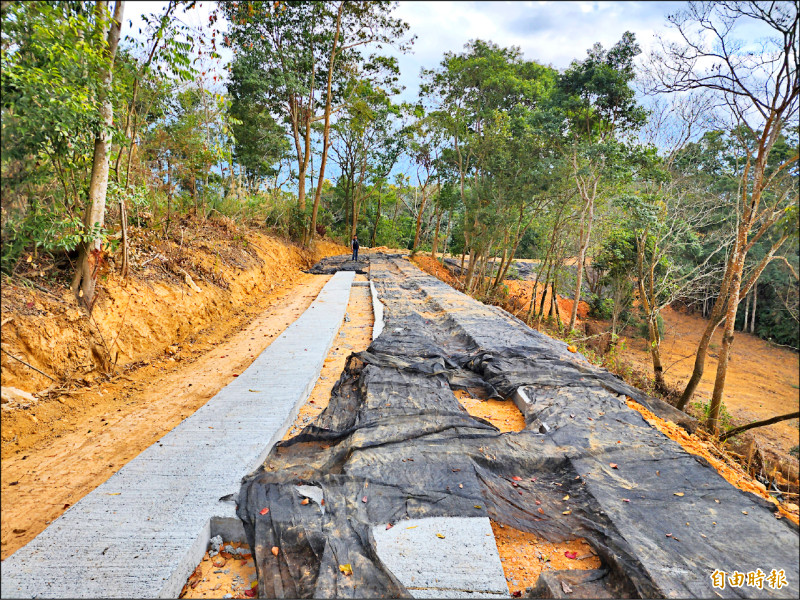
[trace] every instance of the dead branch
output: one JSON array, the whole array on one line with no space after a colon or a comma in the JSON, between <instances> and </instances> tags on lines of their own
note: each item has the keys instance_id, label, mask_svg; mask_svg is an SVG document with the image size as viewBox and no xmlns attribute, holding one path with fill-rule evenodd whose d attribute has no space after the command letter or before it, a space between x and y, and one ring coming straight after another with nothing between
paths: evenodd
<instances>
[{"instance_id":1,"label":"dead branch","mask_svg":"<svg viewBox=\"0 0 800 600\"><path fill-rule=\"evenodd\" d=\"M795 412L777 416L764 420L752 422L748 424L732 429L720 435L718 440L723 441L730 437L747 430L755 428L769 425L786 420L800 417L800 411L795 411Z\"/></svg>"},{"instance_id":2,"label":"dead branch","mask_svg":"<svg viewBox=\"0 0 800 600\"><path fill-rule=\"evenodd\" d=\"M47 374L23 360L17 357L10 353L6 349L0 348L1 351L5 353L12 358L20 362L30 368L46 377L52 381L57 381L56 379Z\"/></svg>"}]
</instances>

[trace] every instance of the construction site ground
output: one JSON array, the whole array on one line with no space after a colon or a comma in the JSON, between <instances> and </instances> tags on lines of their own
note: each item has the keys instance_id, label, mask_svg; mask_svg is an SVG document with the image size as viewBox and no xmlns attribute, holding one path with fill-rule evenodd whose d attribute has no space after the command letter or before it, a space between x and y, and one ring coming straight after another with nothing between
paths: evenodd
<instances>
[{"instance_id":1,"label":"construction site ground","mask_svg":"<svg viewBox=\"0 0 800 600\"><path fill-rule=\"evenodd\" d=\"M223 324L199 328L145 357L138 357L112 377L86 377L81 384L57 388L39 376L27 391L44 392L35 404L24 406L3 406L2 555L4 559L33 538L65 510L192 413L232 380L311 303L329 277L303 274L296 260L273 278L263 295L241 292ZM737 334L729 381L738 392L725 401L734 419L746 421L790 410L797 402L798 376L797 355L746 334ZM534 535L494 523L492 527L511 594L532 586L542 570L597 568L600 561L582 539L554 545ZM366 288L353 288L347 318L330 352L316 386L285 438L291 438L324 409L349 353L365 350L371 342L372 310ZM231 592L236 597L252 597L246 585L229 587L236 578L249 584L254 575L252 560L208 557L184 588L184 597L218 597ZM678 385L691 365L690 352L700 318L666 310L664 350L668 382ZM484 418L503 431L517 431L525 426L521 413L506 402L480 400L458 392L458 399L470 414ZM53 300L29 290L10 291L17 304L30 311L45 311L67 328L71 318L69 311L52 310ZM797 421L789 421L761 432L767 444L784 453L797 442ZM642 340L632 339L626 343L625 357L644 370L649 366ZM712 354L700 392L705 394L716 365ZM24 369L13 371L13 383L25 390ZM26 323L24 314L13 315L21 328ZM3 309L4 335L7 327L9 310ZM167 313L170 298L156 307ZM47 368L27 355L32 363Z\"/></svg>"}]
</instances>

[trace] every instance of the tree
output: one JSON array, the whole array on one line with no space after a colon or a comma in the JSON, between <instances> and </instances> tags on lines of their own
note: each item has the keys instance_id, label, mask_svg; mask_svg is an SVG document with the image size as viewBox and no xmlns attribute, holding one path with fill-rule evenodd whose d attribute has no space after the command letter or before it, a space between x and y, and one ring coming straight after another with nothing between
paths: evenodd
<instances>
[{"instance_id":1,"label":"tree","mask_svg":"<svg viewBox=\"0 0 800 600\"><path fill-rule=\"evenodd\" d=\"M71 287L72 291L90 311L93 305L97 274L101 258L101 236L99 232L103 229L109 172L109 150L113 120L113 109L111 96L113 67L120 36L125 1L117 0L112 19L108 14L108 2L98 0L96 7L96 17L99 30L108 37L105 41L105 63L102 67L98 92L101 122L95 134L94 155L84 220L85 231L89 232L89 239L81 242L79 246L79 256Z\"/></svg>"},{"instance_id":2,"label":"tree","mask_svg":"<svg viewBox=\"0 0 800 600\"><path fill-rule=\"evenodd\" d=\"M412 254L416 253L420 244L420 238L423 215L427 206L427 202L431 198L436 178L438 147L441 141L435 123L421 115L414 128L414 134L409 143L409 150L416 166L417 189L421 194L421 200L419 206L415 206L416 215L416 223L412 250Z\"/></svg>"},{"instance_id":3,"label":"tree","mask_svg":"<svg viewBox=\"0 0 800 600\"><path fill-rule=\"evenodd\" d=\"M721 273L713 260L718 253L728 249L730 240L720 222L725 219L720 210L722 203L718 197L697 190L690 179L667 171L663 162L653 148L638 149L638 175L630 193L617 199L616 203L623 208L633 237L635 251L634 270L640 306L646 320L656 389L666 390L660 352L661 336L658 324L660 313L675 300L692 298L710 282L716 280ZM713 250L704 254L702 243L713 245Z\"/></svg>"},{"instance_id":4,"label":"tree","mask_svg":"<svg viewBox=\"0 0 800 600\"><path fill-rule=\"evenodd\" d=\"M575 61L559 79L559 89L562 95L561 101L568 123L567 141L572 169L572 177L582 200L580 219L576 284L568 330L574 329L582 287L582 276L594 221L595 207L601 180L610 175L623 154L619 147L619 136L638 127L645 121L646 112L636 104L634 90L629 86L635 76L633 60L640 50L633 34L627 31L620 41L606 52L598 42L587 52L588 57L582 61Z\"/></svg>"},{"instance_id":5,"label":"tree","mask_svg":"<svg viewBox=\"0 0 800 600\"><path fill-rule=\"evenodd\" d=\"M319 73L323 59L330 54L331 34L335 20L335 13L331 13L330 2L270 2L246 1L219 3L220 7L230 23L229 33L225 38L226 45L232 47L236 57L244 53L251 66L249 91L253 98L252 102L262 105L271 114L280 117L294 145L298 182L298 205L304 213L306 206L306 179L312 152L312 124L324 118L318 112L322 103L319 97ZM231 70L232 85L236 85L237 79L244 72Z\"/></svg>"},{"instance_id":6,"label":"tree","mask_svg":"<svg viewBox=\"0 0 800 600\"><path fill-rule=\"evenodd\" d=\"M89 4L71 3L27 2L4 5L2 11L2 166L3 204L4 214L14 208L14 217L4 222L3 268L7 269L16 261L22 248L31 243L35 254L40 247L46 250L72 250L90 233L85 231L79 213L86 200L85 176L91 167L96 134L101 122L100 88L104 84L99 75L108 64L105 34L96 24L97 14ZM15 240L7 239L5 234L13 231Z\"/></svg>"},{"instance_id":7,"label":"tree","mask_svg":"<svg viewBox=\"0 0 800 600\"><path fill-rule=\"evenodd\" d=\"M275 119L268 106L259 99L258 95L262 85L260 80L261 74L257 63L249 53L239 53L231 63L231 76L228 88L231 104L230 114L238 121L232 125L232 131L235 139L234 156L236 162L243 173L248 192L255 195L265 178L275 175L277 171L275 167L289 153L290 147L284 128Z\"/></svg>"},{"instance_id":8,"label":"tree","mask_svg":"<svg viewBox=\"0 0 800 600\"><path fill-rule=\"evenodd\" d=\"M315 123L322 122L322 150L312 211L304 242L309 243L315 227L324 180L330 140L331 117L348 103L347 92L353 89L351 82L355 79L391 84L396 72L395 60L375 53L365 56L361 51L364 47L381 49L385 44L397 44L401 51L407 50L409 42L400 41L409 27L406 23L391 16L394 4L390 2L246 2L219 4L231 23L230 34L225 38L237 54L246 53L252 68L248 70L257 75L249 88L253 101L266 107L271 115L281 116L294 143L297 165L298 189L298 206L303 213L306 209L306 177L309 169L313 148L312 130Z\"/></svg>"},{"instance_id":9,"label":"tree","mask_svg":"<svg viewBox=\"0 0 800 600\"><path fill-rule=\"evenodd\" d=\"M703 374L706 354L714 330L725 319L725 325L708 420L709 427L713 430L717 428L739 300L749 289L789 236L797 220L786 211L797 202L796 188L780 185L798 159L796 151L778 164L770 163L770 154L780 135L797 114L799 93L797 63L798 10L795 3L733 2L697 3L691 2L688 9L670 16L669 20L681 38L680 42L670 43L662 40L660 52L650 64L660 91L678 93L694 90L707 90L717 101L718 117L726 124L742 160L736 169L739 188L728 209L735 214L737 222L734 242L708 323L699 343L693 372L679 402L680 409L691 399ZM775 225L784 229L746 281L742 278L748 253ZM736 27L746 23L754 23L771 30L771 35L756 51L735 39Z\"/></svg>"},{"instance_id":10,"label":"tree","mask_svg":"<svg viewBox=\"0 0 800 600\"><path fill-rule=\"evenodd\" d=\"M464 208L461 227L465 241L463 258L468 250L470 258L464 286L469 290L475 283L475 274L484 271L493 249L504 255L497 273L505 271L513 258L513 251L527 228L532 213L530 176L543 157L526 130L525 122L535 118L551 92L556 78L555 70L524 59L518 47L502 48L490 42L475 40L467 44L462 54L446 53L438 68L423 71L424 82L420 89L421 96L431 107L430 116L450 142L450 148L442 148L442 164L450 169L458 180L461 203ZM515 229L500 234L505 224Z\"/></svg>"}]
</instances>

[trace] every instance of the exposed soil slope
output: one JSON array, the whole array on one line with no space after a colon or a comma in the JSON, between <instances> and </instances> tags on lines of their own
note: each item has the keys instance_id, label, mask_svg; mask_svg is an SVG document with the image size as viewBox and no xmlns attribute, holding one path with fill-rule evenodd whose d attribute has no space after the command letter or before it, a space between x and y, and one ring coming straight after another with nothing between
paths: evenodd
<instances>
[{"instance_id":1,"label":"exposed soil slope","mask_svg":"<svg viewBox=\"0 0 800 600\"><path fill-rule=\"evenodd\" d=\"M800 358L796 352L776 346L751 334L736 332L726 382L724 402L726 408L736 422L745 423L791 412L798 409L800 382ZM694 365L694 354L706 323L700 316L685 314L668 307L662 313L666 330L661 349L665 367L665 380L670 387L682 390L689 378ZM763 447L784 454L800 443L800 432L798 418L751 431ZM703 376L695 397L706 403L711 396L717 367L717 354L721 344L721 332L719 328L713 337ZM646 339L628 337L622 354L635 368L651 373L652 367Z\"/></svg>"},{"instance_id":2,"label":"exposed soil slope","mask_svg":"<svg viewBox=\"0 0 800 600\"><path fill-rule=\"evenodd\" d=\"M250 230L238 240L228 240L230 253L238 251L244 238L251 249L257 246L250 269L241 269L229 263L220 267L217 274L230 282L227 289L203 282L198 275L198 285L203 291L189 296L186 282L148 279L149 272L134 278L124 287L109 274L94 315L102 332L114 321L99 310L110 297L129 297L132 303L118 338L123 338L128 326L140 328L129 336L143 335L151 327L152 337L136 345L139 359L112 375L90 368L79 382L69 377L26 407L10 403L2 405L2 559L36 536L52 520L205 403L251 363L260 352L308 307L329 277L314 277L300 271L324 255L342 253L342 247L322 241L314 253ZM81 312L66 300L60 302L44 293L3 286L3 320L13 316L13 322L3 325L3 347L27 361L56 372L75 373L86 357L65 347L72 343L91 352L93 341L84 316L70 322L70 311ZM5 354L3 360L3 384L13 380L19 388L36 391L46 378L26 377L24 364L7 371ZM25 352L30 339L49 339L63 364L48 361L47 353L40 350ZM29 303L39 304L42 316L25 311ZM193 259L203 260L195 255L190 245L184 252ZM222 242L209 236L202 244L210 245ZM37 316L45 317L45 325L37 321Z\"/></svg>"}]
</instances>

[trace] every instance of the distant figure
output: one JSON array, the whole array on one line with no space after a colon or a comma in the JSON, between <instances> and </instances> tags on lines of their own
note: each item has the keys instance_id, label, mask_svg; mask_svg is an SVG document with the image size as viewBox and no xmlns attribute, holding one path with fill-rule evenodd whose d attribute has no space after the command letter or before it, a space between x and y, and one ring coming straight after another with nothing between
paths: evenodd
<instances>
[{"instance_id":1,"label":"distant figure","mask_svg":"<svg viewBox=\"0 0 800 600\"><path fill-rule=\"evenodd\" d=\"M351 241L352 251L352 260L357 262L358 258L359 243L357 237L357 236L354 236L352 242Z\"/></svg>"}]
</instances>

